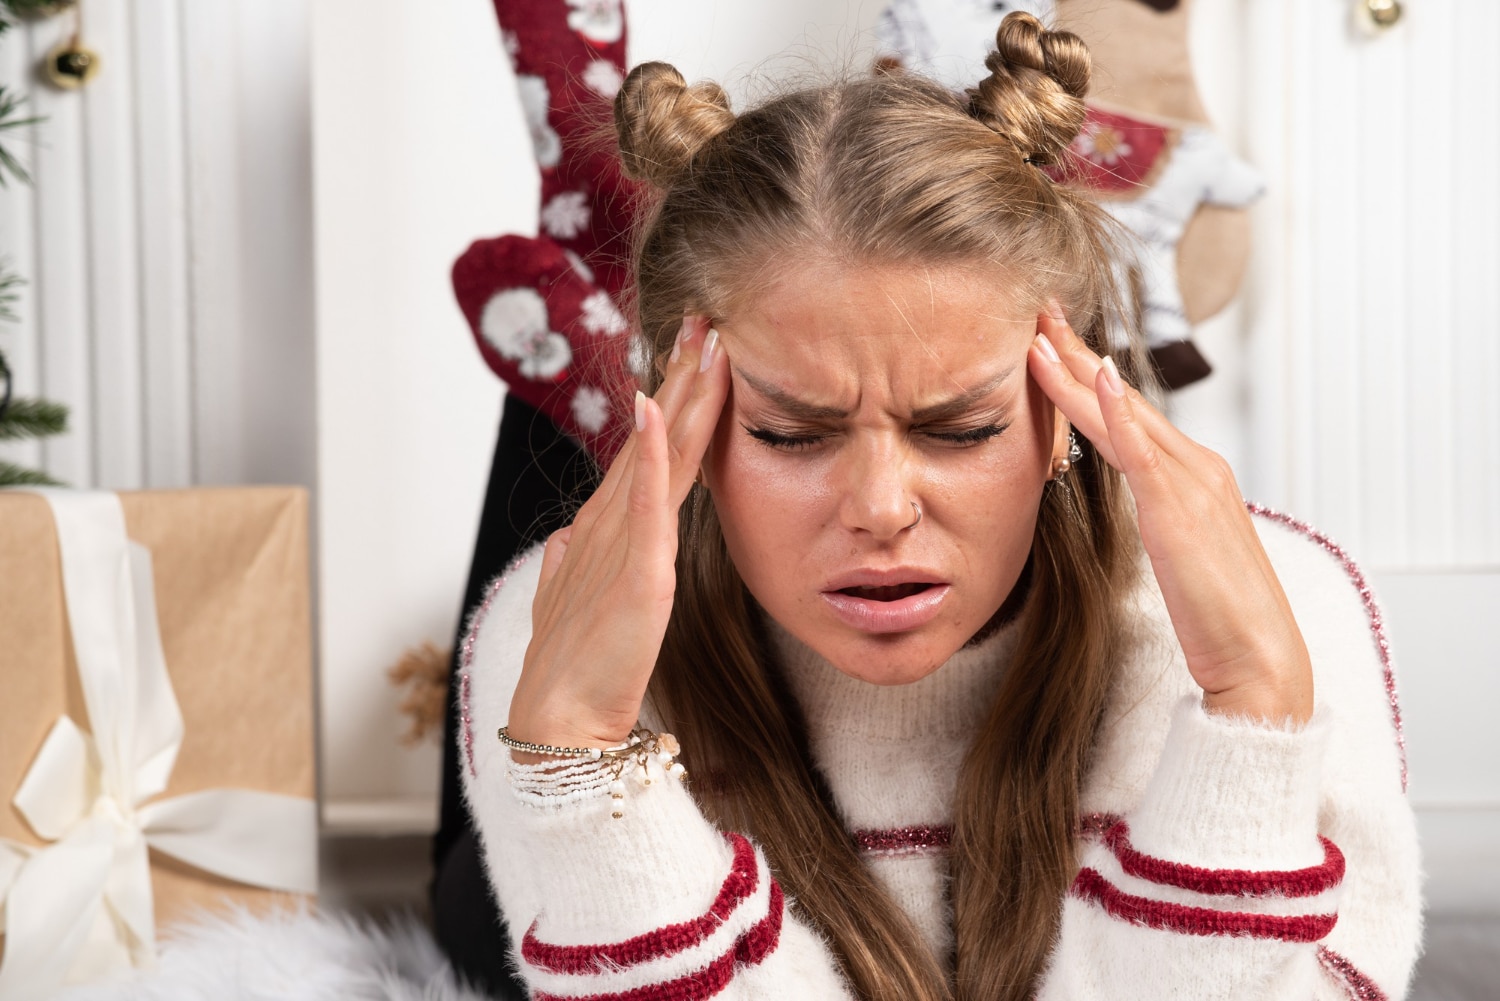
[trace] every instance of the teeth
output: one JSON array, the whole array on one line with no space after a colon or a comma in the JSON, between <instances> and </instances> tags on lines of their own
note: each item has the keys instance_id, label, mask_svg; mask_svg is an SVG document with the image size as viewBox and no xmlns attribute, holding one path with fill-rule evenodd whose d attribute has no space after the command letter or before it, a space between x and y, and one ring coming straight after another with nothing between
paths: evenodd
<instances>
[{"instance_id":1,"label":"teeth","mask_svg":"<svg viewBox=\"0 0 1500 1001\"><path fill-rule=\"evenodd\" d=\"M858 597L870 600L885 601L895 601L921 592L932 586L925 583L907 583L890 586L860 586L843 589L845 593Z\"/></svg>"}]
</instances>

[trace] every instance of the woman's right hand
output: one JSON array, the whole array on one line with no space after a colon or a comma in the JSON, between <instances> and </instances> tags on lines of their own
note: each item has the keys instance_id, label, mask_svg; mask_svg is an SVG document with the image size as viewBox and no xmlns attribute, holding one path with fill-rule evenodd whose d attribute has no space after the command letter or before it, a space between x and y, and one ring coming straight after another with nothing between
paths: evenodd
<instances>
[{"instance_id":1,"label":"woman's right hand","mask_svg":"<svg viewBox=\"0 0 1500 1001\"><path fill-rule=\"evenodd\" d=\"M694 481L729 391L729 372L722 347L706 318L686 317L661 385L653 400L637 393L635 408L636 432L620 451L601 484L570 525L552 534L545 545L538 589L533 605L533 633L510 709L507 732L517 740L563 747L607 747L624 741L636 725L644 695L661 646L674 601L678 511Z\"/></svg>"}]
</instances>

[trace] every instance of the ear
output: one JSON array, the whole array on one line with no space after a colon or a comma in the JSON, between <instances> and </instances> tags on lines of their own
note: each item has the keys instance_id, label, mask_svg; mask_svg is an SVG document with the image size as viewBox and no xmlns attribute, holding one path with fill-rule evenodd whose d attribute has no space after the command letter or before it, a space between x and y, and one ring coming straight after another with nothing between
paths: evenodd
<instances>
[{"instance_id":1,"label":"ear","mask_svg":"<svg viewBox=\"0 0 1500 1001\"><path fill-rule=\"evenodd\" d=\"M1054 467L1058 460L1069 458L1070 448L1070 436L1072 432L1071 423L1054 404L1053 408L1053 425L1052 462Z\"/></svg>"},{"instance_id":2,"label":"ear","mask_svg":"<svg viewBox=\"0 0 1500 1001\"><path fill-rule=\"evenodd\" d=\"M710 441L701 460L694 480L704 489L711 494L713 493L712 471L714 467L714 442Z\"/></svg>"}]
</instances>

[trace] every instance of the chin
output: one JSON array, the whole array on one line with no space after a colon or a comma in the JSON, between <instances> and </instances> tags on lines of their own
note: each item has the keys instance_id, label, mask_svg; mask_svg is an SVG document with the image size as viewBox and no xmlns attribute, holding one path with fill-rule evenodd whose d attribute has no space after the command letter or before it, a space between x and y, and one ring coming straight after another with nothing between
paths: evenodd
<instances>
[{"instance_id":1,"label":"chin","mask_svg":"<svg viewBox=\"0 0 1500 1001\"><path fill-rule=\"evenodd\" d=\"M840 672L855 679L882 686L896 686L914 683L928 677L944 664L959 649L960 643L947 643L937 637L913 633L831 638L828 648L814 647Z\"/></svg>"}]
</instances>

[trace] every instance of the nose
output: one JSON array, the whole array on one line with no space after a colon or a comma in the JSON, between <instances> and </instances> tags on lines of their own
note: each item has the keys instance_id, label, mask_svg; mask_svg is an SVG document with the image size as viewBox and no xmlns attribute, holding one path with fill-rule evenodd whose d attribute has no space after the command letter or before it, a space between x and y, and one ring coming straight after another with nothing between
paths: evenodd
<instances>
[{"instance_id":1,"label":"nose","mask_svg":"<svg viewBox=\"0 0 1500 1001\"><path fill-rule=\"evenodd\" d=\"M917 500L912 466L898 446L876 442L851 443L844 451L846 463L843 479L843 495L840 505L840 518L844 528L857 534L864 534L879 542L891 541L917 522L918 516L913 504Z\"/></svg>"}]
</instances>

